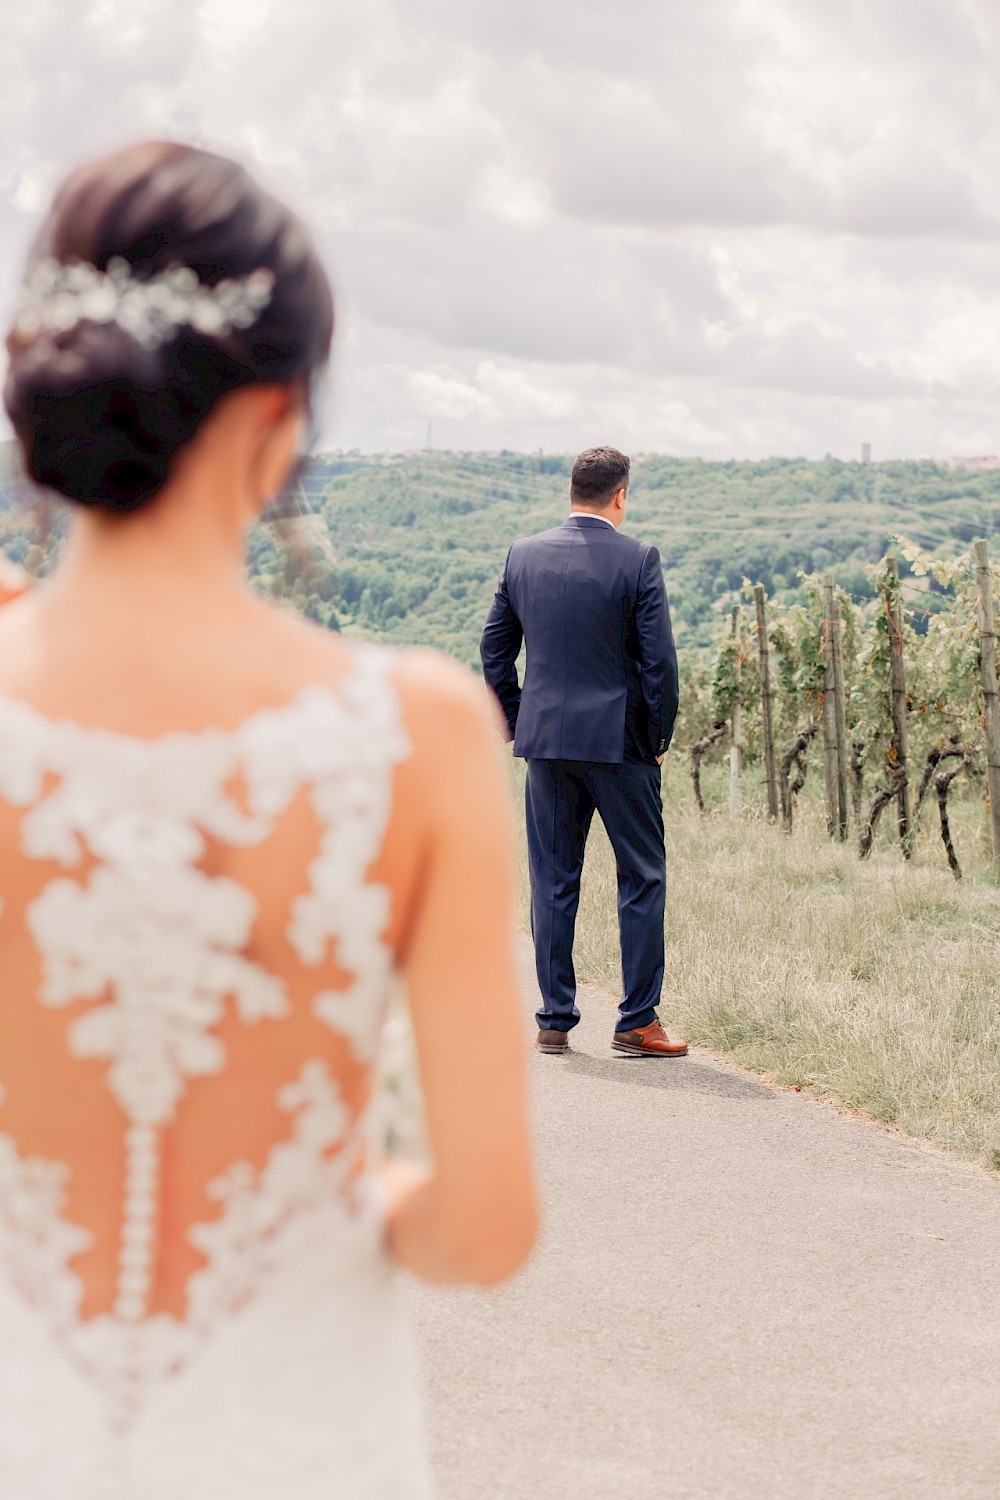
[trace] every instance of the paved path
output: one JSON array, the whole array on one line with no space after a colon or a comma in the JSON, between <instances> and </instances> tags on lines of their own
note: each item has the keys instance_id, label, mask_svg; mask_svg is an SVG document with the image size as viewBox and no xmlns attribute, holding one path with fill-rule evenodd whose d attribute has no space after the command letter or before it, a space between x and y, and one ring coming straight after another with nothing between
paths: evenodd
<instances>
[{"instance_id":1,"label":"paved path","mask_svg":"<svg viewBox=\"0 0 1000 1500\"><path fill-rule=\"evenodd\" d=\"M977 1169L901 1143L890 1135L700 1055L674 1062L620 1059L609 1051L614 1004L598 991L585 991L569 1057L534 1057L538 1154L546 1217L543 1241L531 1266L508 1286L489 1293L414 1288L413 1299L426 1372L433 1449L442 1500L887 1500L997 1500L1000 1495L1000 1186ZM526 1024L536 1002L529 955L524 949Z\"/></svg>"}]
</instances>

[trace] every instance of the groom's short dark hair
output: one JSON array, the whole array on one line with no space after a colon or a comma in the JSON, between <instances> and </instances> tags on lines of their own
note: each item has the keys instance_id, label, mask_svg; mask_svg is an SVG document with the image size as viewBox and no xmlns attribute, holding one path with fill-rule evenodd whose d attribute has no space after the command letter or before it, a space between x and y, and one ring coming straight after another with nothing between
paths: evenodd
<instances>
[{"instance_id":1,"label":"groom's short dark hair","mask_svg":"<svg viewBox=\"0 0 1000 1500\"><path fill-rule=\"evenodd\" d=\"M570 498L573 504L596 509L600 509L609 504L617 490L628 487L630 467L629 457L613 447L601 446L583 451L576 459L571 474Z\"/></svg>"}]
</instances>

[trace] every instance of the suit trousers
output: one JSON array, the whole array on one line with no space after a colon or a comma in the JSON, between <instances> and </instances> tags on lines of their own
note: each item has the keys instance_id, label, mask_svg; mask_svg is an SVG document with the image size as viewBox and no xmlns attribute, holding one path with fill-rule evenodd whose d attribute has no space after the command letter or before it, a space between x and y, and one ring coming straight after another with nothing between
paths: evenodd
<instances>
[{"instance_id":1,"label":"suit trousers","mask_svg":"<svg viewBox=\"0 0 1000 1500\"><path fill-rule=\"evenodd\" d=\"M617 1029L625 1032L654 1022L664 974L664 932L666 869L659 765L645 762L604 763L532 759L527 760L526 816L531 896L531 927L542 1006L536 1017L539 1028L569 1032L580 1018L572 953L585 847L595 808L606 829L616 860L623 985Z\"/></svg>"}]
</instances>

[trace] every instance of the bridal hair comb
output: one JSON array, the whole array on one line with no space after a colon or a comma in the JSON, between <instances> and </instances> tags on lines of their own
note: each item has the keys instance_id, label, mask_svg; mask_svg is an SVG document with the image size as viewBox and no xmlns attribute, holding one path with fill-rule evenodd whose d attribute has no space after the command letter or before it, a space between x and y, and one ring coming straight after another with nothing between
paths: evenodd
<instances>
[{"instance_id":1,"label":"bridal hair comb","mask_svg":"<svg viewBox=\"0 0 1000 1500\"><path fill-rule=\"evenodd\" d=\"M116 324L148 349L154 351L172 339L180 327L189 327L207 336L220 336L252 326L270 302L275 279L273 272L262 267L241 278L225 279L212 286L202 283L191 267L173 266L149 278L139 279L125 259L117 257L110 259L105 272L85 262L67 264L45 257L33 268L23 288L14 324L16 332L28 338L67 331L84 321Z\"/></svg>"}]
</instances>

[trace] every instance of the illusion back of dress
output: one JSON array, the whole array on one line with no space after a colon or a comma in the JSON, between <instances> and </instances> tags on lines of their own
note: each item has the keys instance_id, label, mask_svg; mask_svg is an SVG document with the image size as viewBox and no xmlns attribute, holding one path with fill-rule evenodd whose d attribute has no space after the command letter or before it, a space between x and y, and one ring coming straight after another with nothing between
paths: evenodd
<instances>
[{"instance_id":1,"label":"illusion back of dress","mask_svg":"<svg viewBox=\"0 0 1000 1500\"><path fill-rule=\"evenodd\" d=\"M301 1500L414 1497L428 1493L410 1352L381 1238L368 1149L373 1067L395 964L385 940L391 893L369 877L390 821L393 769L409 753L388 653L362 647L338 688L310 687L285 707L260 711L238 728L142 740L46 719L25 704L0 697L0 1492L6 1500Z\"/></svg>"}]
</instances>

